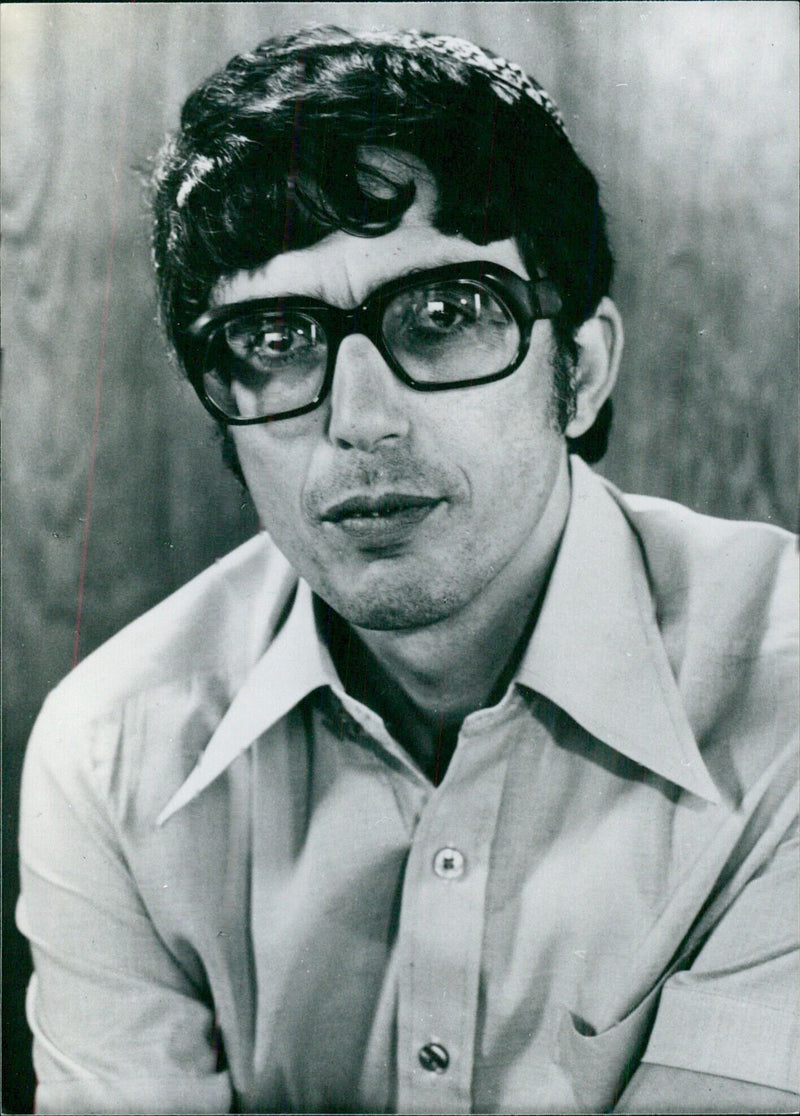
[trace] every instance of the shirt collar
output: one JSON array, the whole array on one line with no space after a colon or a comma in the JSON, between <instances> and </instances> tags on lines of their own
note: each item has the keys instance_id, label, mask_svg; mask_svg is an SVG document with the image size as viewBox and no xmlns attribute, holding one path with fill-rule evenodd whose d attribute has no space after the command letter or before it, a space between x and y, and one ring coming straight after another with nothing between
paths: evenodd
<instances>
[{"instance_id":1,"label":"shirt collar","mask_svg":"<svg viewBox=\"0 0 800 1116\"><path fill-rule=\"evenodd\" d=\"M317 631L311 590L306 582L299 580L290 612L283 626L248 676L223 717L194 769L158 817L157 824L161 824L200 793L258 738L315 689L326 686L341 690L341 684L328 650Z\"/></svg>"},{"instance_id":2,"label":"shirt collar","mask_svg":"<svg viewBox=\"0 0 800 1116\"><path fill-rule=\"evenodd\" d=\"M708 800L718 802L719 795L700 754L661 640L638 541L611 489L578 458L572 458L572 495L568 519L536 626L514 680L548 697L597 738L647 769ZM341 694L342 686L328 650L317 630L311 589L300 579L288 619L240 688L194 769L157 818L159 826L207 787L249 746L315 689L328 686Z\"/></svg>"},{"instance_id":3,"label":"shirt collar","mask_svg":"<svg viewBox=\"0 0 800 1116\"><path fill-rule=\"evenodd\" d=\"M703 760L668 661L655 616L655 608L638 539L624 513L622 499L578 458L571 458L572 492L569 516L535 628L517 672L516 681L548 697L597 738L644 767L709 801L719 802L719 794Z\"/></svg>"}]
</instances>

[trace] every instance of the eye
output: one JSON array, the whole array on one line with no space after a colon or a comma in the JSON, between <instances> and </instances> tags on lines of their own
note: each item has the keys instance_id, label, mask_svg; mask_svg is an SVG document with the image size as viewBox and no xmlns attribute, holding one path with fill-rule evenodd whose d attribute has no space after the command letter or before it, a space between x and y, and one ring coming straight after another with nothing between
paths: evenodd
<instances>
[{"instance_id":1,"label":"eye","mask_svg":"<svg viewBox=\"0 0 800 1116\"><path fill-rule=\"evenodd\" d=\"M403 290L391 301L384 315L383 326L384 338L389 348L394 350L457 345L463 347L474 343L485 344L495 333L505 334L514 320L490 290L469 280L455 280Z\"/></svg>"},{"instance_id":2,"label":"eye","mask_svg":"<svg viewBox=\"0 0 800 1116\"><path fill-rule=\"evenodd\" d=\"M449 333L464 325L474 323L481 313L480 293L445 293L437 291L423 294L410 306L410 324L438 333Z\"/></svg>"},{"instance_id":3,"label":"eye","mask_svg":"<svg viewBox=\"0 0 800 1116\"><path fill-rule=\"evenodd\" d=\"M317 323L305 315L272 313L229 322L225 328L225 335L228 347L235 356L253 369L267 369L283 363L304 359L312 353L317 353L324 344Z\"/></svg>"}]
</instances>

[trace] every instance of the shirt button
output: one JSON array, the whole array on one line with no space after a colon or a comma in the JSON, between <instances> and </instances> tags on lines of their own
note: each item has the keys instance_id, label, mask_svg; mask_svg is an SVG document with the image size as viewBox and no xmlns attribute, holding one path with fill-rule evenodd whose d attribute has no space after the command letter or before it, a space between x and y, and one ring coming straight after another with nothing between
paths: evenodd
<instances>
[{"instance_id":1,"label":"shirt button","mask_svg":"<svg viewBox=\"0 0 800 1116\"><path fill-rule=\"evenodd\" d=\"M418 1053L418 1058L420 1063L424 1069L432 1073L441 1074L445 1072L449 1064L449 1054L446 1048L442 1045L438 1043L432 1042L421 1047Z\"/></svg>"},{"instance_id":2,"label":"shirt button","mask_svg":"<svg viewBox=\"0 0 800 1116\"><path fill-rule=\"evenodd\" d=\"M465 857L459 850L451 847L446 847L439 850L434 856L433 865L434 871L439 878L451 880L459 878L463 874L465 867Z\"/></svg>"}]
</instances>

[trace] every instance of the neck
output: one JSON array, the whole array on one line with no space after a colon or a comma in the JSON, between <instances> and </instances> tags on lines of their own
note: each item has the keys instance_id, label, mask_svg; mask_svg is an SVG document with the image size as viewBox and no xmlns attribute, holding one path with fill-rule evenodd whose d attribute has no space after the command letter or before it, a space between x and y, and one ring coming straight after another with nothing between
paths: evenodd
<instances>
[{"instance_id":1,"label":"neck","mask_svg":"<svg viewBox=\"0 0 800 1116\"><path fill-rule=\"evenodd\" d=\"M350 676L359 678L362 692L351 691L378 711L424 770L443 769L462 721L469 714L500 699L528 642L562 533L569 504L569 477L566 468L562 469L534 538L503 567L478 597L457 612L423 628L403 630L347 629ZM353 672L351 632L357 636L363 663ZM341 657L332 646L333 656L341 670Z\"/></svg>"}]
</instances>

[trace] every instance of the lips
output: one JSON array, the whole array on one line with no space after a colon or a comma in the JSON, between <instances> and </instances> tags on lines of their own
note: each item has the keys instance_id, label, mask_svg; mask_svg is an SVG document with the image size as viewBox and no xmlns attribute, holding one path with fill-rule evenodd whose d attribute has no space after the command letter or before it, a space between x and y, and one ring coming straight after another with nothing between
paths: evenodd
<instances>
[{"instance_id":1,"label":"lips","mask_svg":"<svg viewBox=\"0 0 800 1116\"><path fill-rule=\"evenodd\" d=\"M388 493L379 496L357 495L335 504L326 510L321 517L325 521L337 523L350 519L377 519L396 515L411 511L430 510L441 501L437 498L411 494Z\"/></svg>"},{"instance_id":2,"label":"lips","mask_svg":"<svg viewBox=\"0 0 800 1116\"><path fill-rule=\"evenodd\" d=\"M415 527L426 519L431 512L443 502L440 498L404 493L385 493L380 495L366 494L355 495L328 507L320 517L322 521L343 532L356 542L371 548L383 548L404 543L409 539Z\"/></svg>"}]
</instances>

